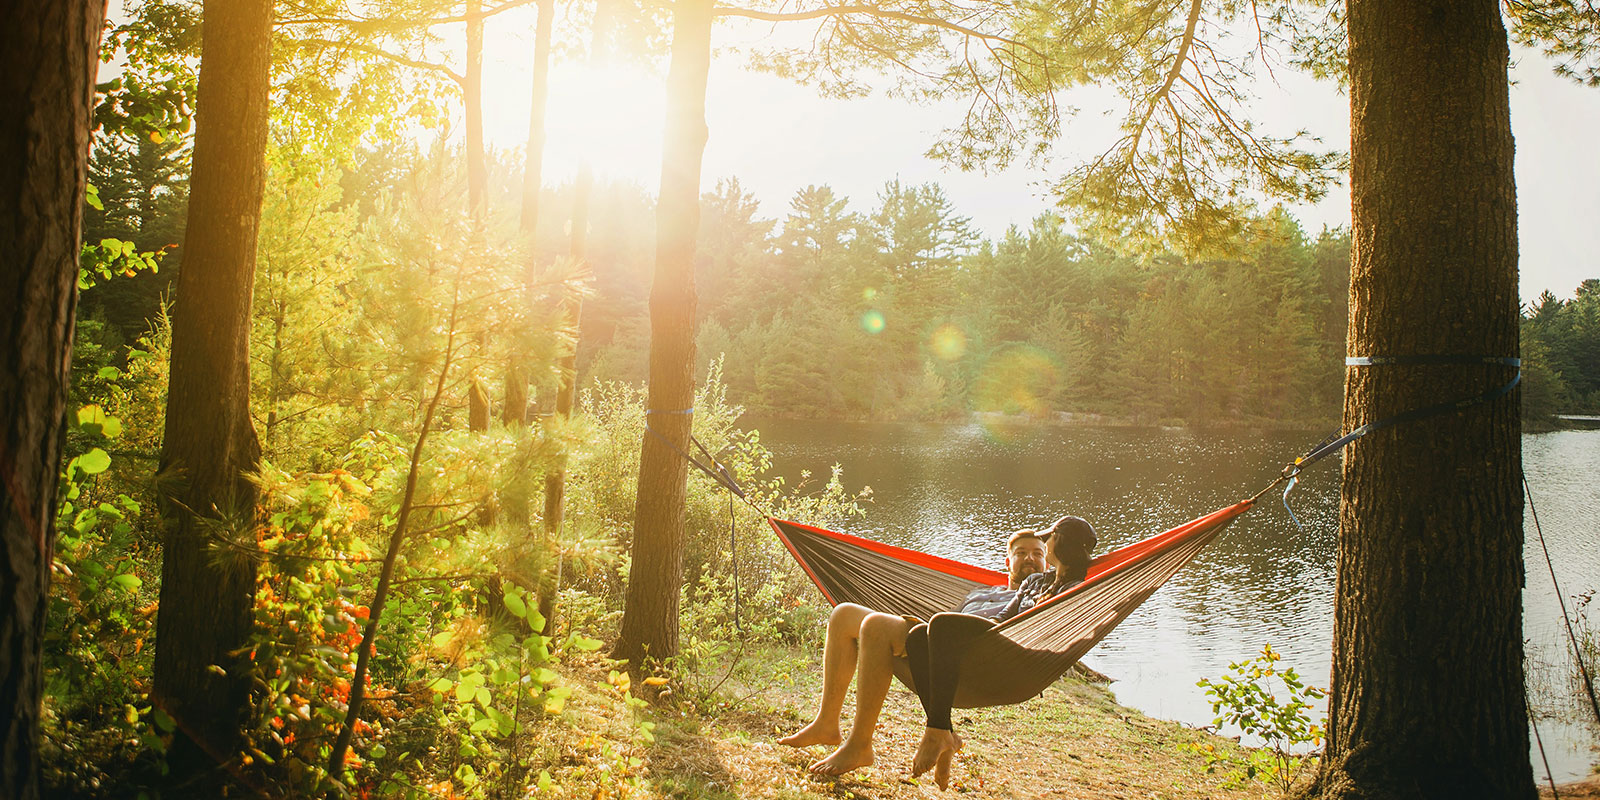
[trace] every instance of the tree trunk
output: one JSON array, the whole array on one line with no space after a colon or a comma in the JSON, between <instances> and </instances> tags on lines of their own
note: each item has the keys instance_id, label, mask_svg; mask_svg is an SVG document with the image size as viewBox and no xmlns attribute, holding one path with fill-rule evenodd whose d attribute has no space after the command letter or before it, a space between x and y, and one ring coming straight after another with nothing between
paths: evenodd
<instances>
[{"instance_id":1,"label":"tree trunk","mask_svg":"<svg viewBox=\"0 0 1600 800\"><path fill-rule=\"evenodd\" d=\"M676 0L661 184L658 201L656 267L650 302L652 333L649 364L648 425L656 432L643 436L632 549L633 558L621 633L614 656L630 660L631 669L639 670L643 658L661 659L676 655L678 647L678 613L681 587L687 464L674 448L687 452L692 422L695 316L694 255L699 216L699 182L706 139L705 99L710 58L711 0Z\"/></svg>"},{"instance_id":2,"label":"tree trunk","mask_svg":"<svg viewBox=\"0 0 1600 800\"><path fill-rule=\"evenodd\" d=\"M546 138L546 115L548 92L549 61L553 24L554 0L539 0L537 4L538 16L536 23L529 127L526 148L526 158L520 221L521 229L530 239L530 261L534 260L533 237L537 235L544 149Z\"/></svg>"},{"instance_id":3,"label":"tree trunk","mask_svg":"<svg viewBox=\"0 0 1600 800\"><path fill-rule=\"evenodd\" d=\"M553 0L539 0L536 26L530 112L520 219L520 229L526 238L528 253L525 268L526 302L534 302L538 260L536 244L542 176L550 49L554 8ZM528 405L528 367L525 353L513 352L506 372L506 394L503 420L508 427L513 426L520 431L527 421ZM516 464L504 495L504 508L516 530L524 534L529 532L532 485L526 461Z\"/></svg>"},{"instance_id":4,"label":"tree trunk","mask_svg":"<svg viewBox=\"0 0 1600 800\"><path fill-rule=\"evenodd\" d=\"M92 99L104 0L37 0L11 5L0 17L0 145L0 245L7 257L0 271L0 420L0 602L6 611L0 618L0 797L28 800L38 797L38 750L42 678L42 641L55 533L53 529L77 296L76 283Z\"/></svg>"},{"instance_id":5,"label":"tree trunk","mask_svg":"<svg viewBox=\"0 0 1600 800\"><path fill-rule=\"evenodd\" d=\"M542 557L544 563L538 593L538 609L544 621L542 634L553 637L555 630L555 600L560 587L560 538L564 523L565 502L565 484L568 476L566 451L562 451L557 456L550 472L546 475L544 489ZM563 298L562 311L572 337L571 348L564 353L558 363L561 377L551 421L558 426L570 419L575 402L576 370L576 350L581 329L582 297L574 294ZM579 264L586 261L589 205L593 182L592 169L585 163L580 168L575 184L569 256Z\"/></svg>"},{"instance_id":6,"label":"tree trunk","mask_svg":"<svg viewBox=\"0 0 1600 800\"><path fill-rule=\"evenodd\" d=\"M189 210L173 320L170 382L160 466L169 499L152 697L179 725L171 756L176 781L211 780L210 769L229 765L238 752L249 709L249 667L239 654L251 632L256 569L253 556L213 540L232 537L251 548L256 490L244 474L257 468L261 450L250 419L248 346L257 236L263 190L272 9L270 0L208 0L203 9L204 27Z\"/></svg>"},{"instance_id":7,"label":"tree trunk","mask_svg":"<svg viewBox=\"0 0 1600 800\"><path fill-rule=\"evenodd\" d=\"M475 219L481 220L486 210L487 198L487 171L482 112L482 63L484 22L481 13L481 0L466 0L466 58L463 85L469 208Z\"/></svg>"},{"instance_id":8,"label":"tree trunk","mask_svg":"<svg viewBox=\"0 0 1600 800\"><path fill-rule=\"evenodd\" d=\"M1476 406L1378 431L1350 447L1344 464L1328 747L1318 782L1324 798L1533 798L1522 660L1521 594L1523 563L1519 402L1516 393ZM1349 5L1352 142L1353 237L1350 356L1459 355L1514 357L1518 353L1517 232L1507 77L1508 43L1495 0L1354 0ZM1509 366L1387 366L1350 367L1346 384L1344 422L1346 430L1417 407L1481 394L1512 379Z\"/></svg>"}]
</instances>

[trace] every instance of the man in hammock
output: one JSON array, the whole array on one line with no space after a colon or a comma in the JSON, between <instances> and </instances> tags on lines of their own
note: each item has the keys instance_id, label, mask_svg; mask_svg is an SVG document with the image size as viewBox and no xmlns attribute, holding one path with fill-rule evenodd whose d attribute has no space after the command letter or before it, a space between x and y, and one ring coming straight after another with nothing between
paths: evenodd
<instances>
[{"instance_id":1,"label":"man in hammock","mask_svg":"<svg viewBox=\"0 0 1600 800\"><path fill-rule=\"evenodd\" d=\"M823 662L823 688L816 719L779 743L799 748L815 744L840 745L829 756L811 765L810 771L834 777L873 763L872 736L894 674L893 659L907 657L906 641L917 620L875 611L859 604L843 603L833 609L828 623ZM1000 616L1011 604L1025 578L1043 572L1046 566L1046 546L1040 534L1030 529L1015 532L1007 541L1007 587L981 587L971 592L956 613L991 619ZM845 694L853 675L857 682L857 709L848 737L841 742L840 721ZM949 755L941 771L947 775Z\"/></svg>"},{"instance_id":2,"label":"man in hammock","mask_svg":"<svg viewBox=\"0 0 1600 800\"><path fill-rule=\"evenodd\" d=\"M941 790L948 785L951 760L963 744L952 728L951 713L960 678L960 666L972 642L992 627L1084 582L1097 540L1091 524L1081 518L1068 516L1057 520L1049 529L1039 535L1046 543L1049 570L1024 578L1005 609L991 618L958 612L936 614L928 623L911 628L905 643L914 684L926 714L925 733L912 762L913 778L932 770Z\"/></svg>"}]
</instances>

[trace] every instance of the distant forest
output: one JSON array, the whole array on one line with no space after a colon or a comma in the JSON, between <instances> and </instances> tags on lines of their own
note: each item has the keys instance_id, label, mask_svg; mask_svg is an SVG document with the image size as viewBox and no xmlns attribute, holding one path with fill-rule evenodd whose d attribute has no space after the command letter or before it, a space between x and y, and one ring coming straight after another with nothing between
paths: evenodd
<instances>
[{"instance_id":1,"label":"distant forest","mask_svg":"<svg viewBox=\"0 0 1600 800\"><path fill-rule=\"evenodd\" d=\"M981 236L938 186L887 181L867 208L824 185L797 190L781 220L762 217L759 201L732 178L702 196L697 272L702 372L719 358L730 399L755 414L790 417L919 420L958 418L974 412L1135 424L1332 424L1340 415L1350 240L1345 228L1309 233L1282 209L1261 214L1241 227L1218 253L1188 257L1135 246L1131 237L1100 238L1078 234L1057 215L1046 213L992 241ZM86 290L81 313L90 323L79 335L111 347L137 339L157 313L179 266L189 153L176 144L145 141L97 147L90 174L105 210L87 210L85 241L111 237L166 254L161 271ZM594 290L582 309L578 362L582 387L601 381L643 382L649 341L648 298L653 256L654 200L643 187L613 182L594 188L586 258ZM1567 301L1546 293L1523 315L1524 412L1537 425L1554 413L1600 412L1600 280L1590 279ZM304 236L272 236L273 217L337 219L353 209L368 212L407 155L366 153L354 170L280 182L268 192L260 270L272 270L274 250L305 248ZM545 192L538 248L552 258L567 251L571 185ZM494 190L511 195L518 177L502 167ZM298 254L297 258L332 260L352 257L344 251ZM294 174L295 165L276 164L274 174Z\"/></svg>"}]
</instances>

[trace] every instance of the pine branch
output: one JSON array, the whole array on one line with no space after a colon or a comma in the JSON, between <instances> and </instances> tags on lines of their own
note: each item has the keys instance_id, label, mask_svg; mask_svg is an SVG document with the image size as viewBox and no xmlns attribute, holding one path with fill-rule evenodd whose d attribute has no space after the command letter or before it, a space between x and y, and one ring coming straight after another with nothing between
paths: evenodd
<instances>
[{"instance_id":1,"label":"pine branch","mask_svg":"<svg viewBox=\"0 0 1600 800\"><path fill-rule=\"evenodd\" d=\"M988 33L960 24L937 18L886 9L870 5L840 5L795 12L773 12L727 6L715 6L712 15L720 17L740 17L773 22L794 21L862 15L883 19L892 19L952 31L968 37L1005 43L1041 55L1036 49L1020 41L996 34Z\"/></svg>"},{"instance_id":2,"label":"pine branch","mask_svg":"<svg viewBox=\"0 0 1600 800\"><path fill-rule=\"evenodd\" d=\"M297 38L296 43L321 46L332 49L352 50L386 59L405 66L441 73L459 85L464 85L465 77L454 71L447 65L438 63L421 61L387 51L377 47L354 42L317 38Z\"/></svg>"}]
</instances>

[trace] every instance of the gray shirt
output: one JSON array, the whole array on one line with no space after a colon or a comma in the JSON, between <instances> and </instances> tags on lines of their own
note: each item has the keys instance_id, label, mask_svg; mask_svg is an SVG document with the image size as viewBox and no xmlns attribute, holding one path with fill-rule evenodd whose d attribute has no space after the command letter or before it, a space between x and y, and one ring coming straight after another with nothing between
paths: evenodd
<instances>
[{"instance_id":1,"label":"gray shirt","mask_svg":"<svg viewBox=\"0 0 1600 800\"><path fill-rule=\"evenodd\" d=\"M1017 591L1003 586L986 586L975 589L969 593L957 612L997 620L1017 596Z\"/></svg>"},{"instance_id":2,"label":"gray shirt","mask_svg":"<svg viewBox=\"0 0 1600 800\"><path fill-rule=\"evenodd\" d=\"M1030 575L1022 582L1011 601L999 614L991 617L999 621L1003 621L1031 609L1041 602L1082 583L1082 581L1071 581L1054 592L1050 592L1056 580L1056 570Z\"/></svg>"}]
</instances>

